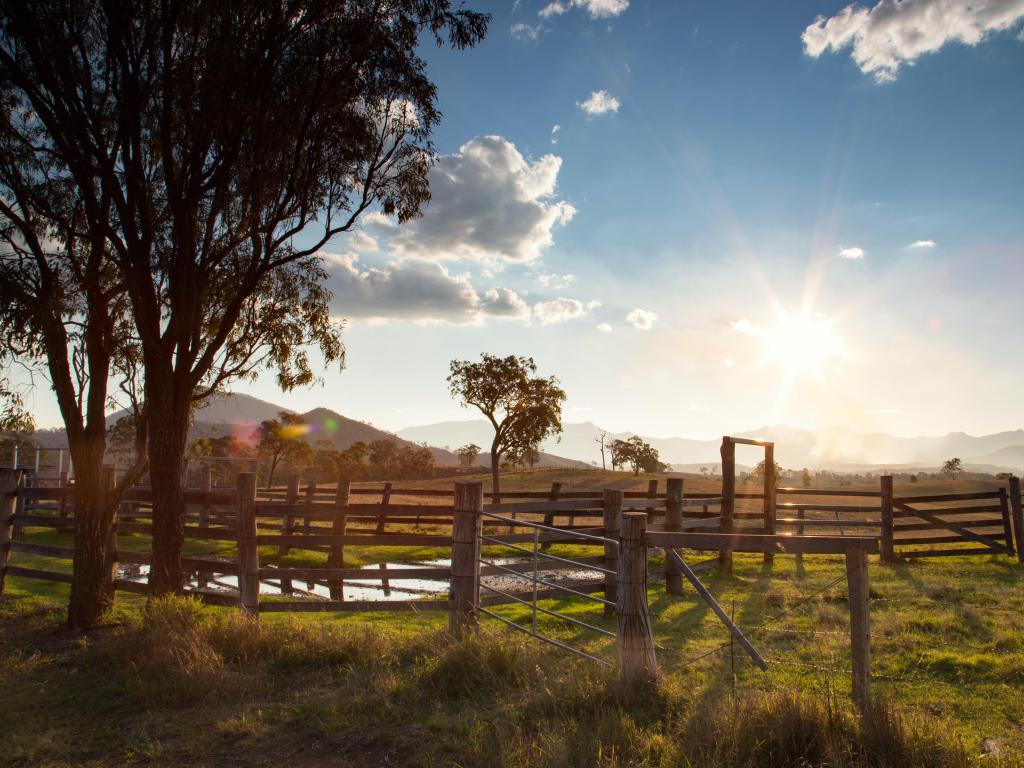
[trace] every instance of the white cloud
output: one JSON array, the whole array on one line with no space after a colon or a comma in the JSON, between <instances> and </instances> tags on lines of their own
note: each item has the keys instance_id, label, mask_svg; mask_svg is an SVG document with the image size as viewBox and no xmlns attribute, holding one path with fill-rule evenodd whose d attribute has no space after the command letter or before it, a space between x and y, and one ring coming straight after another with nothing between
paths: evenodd
<instances>
[{"instance_id":1,"label":"white cloud","mask_svg":"<svg viewBox=\"0 0 1024 768\"><path fill-rule=\"evenodd\" d=\"M583 316L587 312L587 308L579 300L560 297L549 301L536 303L533 308L534 315L543 326L563 322Z\"/></svg>"},{"instance_id":2,"label":"white cloud","mask_svg":"<svg viewBox=\"0 0 1024 768\"><path fill-rule=\"evenodd\" d=\"M643 309L635 308L625 316L625 321L637 329L646 331L652 329L657 319L657 315L653 312Z\"/></svg>"},{"instance_id":3,"label":"white cloud","mask_svg":"<svg viewBox=\"0 0 1024 768\"><path fill-rule=\"evenodd\" d=\"M484 261L525 263L537 259L544 248L553 244L553 228L569 223L577 210L567 201L554 199L561 158L549 153L531 162L520 153L512 142L498 136L472 138L457 153L440 157L429 174L431 198L421 217L403 226L391 243L404 254L434 258L469 258Z\"/></svg>"},{"instance_id":4,"label":"white cloud","mask_svg":"<svg viewBox=\"0 0 1024 768\"><path fill-rule=\"evenodd\" d=\"M881 0L870 9L850 4L833 17L820 16L803 31L802 38L805 52L815 58L830 50L836 52L852 46L852 57L863 73L872 74L879 83L893 81L902 65L914 63L920 55L936 52L946 44L957 42L971 46L981 43L990 32L1007 30L1024 16L1024 0Z\"/></svg>"},{"instance_id":5,"label":"white cloud","mask_svg":"<svg viewBox=\"0 0 1024 768\"><path fill-rule=\"evenodd\" d=\"M547 19L553 16L561 15L567 12L568 8L564 3L556 0L547 5L538 12L538 16L544 19Z\"/></svg>"},{"instance_id":6,"label":"white cloud","mask_svg":"<svg viewBox=\"0 0 1024 768\"><path fill-rule=\"evenodd\" d=\"M574 274L565 274L561 275L554 273L549 274L541 274L537 276L538 283L546 288L560 289L564 289L570 286L575 279Z\"/></svg>"},{"instance_id":7,"label":"white cloud","mask_svg":"<svg viewBox=\"0 0 1024 768\"><path fill-rule=\"evenodd\" d=\"M1024 42L1024 28L1022 28L1018 34L1017 36L1017 40Z\"/></svg>"},{"instance_id":8,"label":"white cloud","mask_svg":"<svg viewBox=\"0 0 1024 768\"><path fill-rule=\"evenodd\" d=\"M453 275L441 264L429 260L407 257L392 261L381 267L362 267L355 253L336 254L322 253L323 258L328 269L328 287L333 294L332 309L336 315L351 317L420 320L440 320L463 323L479 321L485 315L500 317L527 317L528 306L514 291L504 288L491 288L481 299L467 275Z\"/></svg>"},{"instance_id":9,"label":"white cloud","mask_svg":"<svg viewBox=\"0 0 1024 768\"><path fill-rule=\"evenodd\" d=\"M918 240L910 244L907 248L916 249L931 249L935 247L937 243L933 240L927 239L925 240Z\"/></svg>"},{"instance_id":10,"label":"white cloud","mask_svg":"<svg viewBox=\"0 0 1024 768\"><path fill-rule=\"evenodd\" d=\"M375 252L379 250L379 244L376 238L362 231L356 231L349 234L345 242L346 245L356 251L371 252Z\"/></svg>"},{"instance_id":11,"label":"white cloud","mask_svg":"<svg viewBox=\"0 0 1024 768\"><path fill-rule=\"evenodd\" d=\"M613 333L613 328L610 324L606 322L602 322L596 326L597 330L603 333Z\"/></svg>"},{"instance_id":12,"label":"white cloud","mask_svg":"<svg viewBox=\"0 0 1024 768\"><path fill-rule=\"evenodd\" d=\"M586 100L577 102L577 106L589 115L593 116L605 114L610 112L615 113L619 110L621 103L618 99L612 96L606 90L598 90L593 92Z\"/></svg>"},{"instance_id":13,"label":"white cloud","mask_svg":"<svg viewBox=\"0 0 1024 768\"><path fill-rule=\"evenodd\" d=\"M864 249L855 246L853 247L842 248L839 252L840 257L853 260L863 258L865 254Z\"/></svg>"},{"instance_id":14,"label":"white cloud","mask_svg":"<svg viewBox=\"0 0 1024 768\"><path fill-rule=\"evenodd\" d=\"M558 138L557 133L561 130L561 126L559 124L555 124L551 129L550 140L552 144L558 144Z\"/></svg>"},{"instance_id":15,"label":"white cloud","mask_svg":"<svg viewBox=\"0 0 1024 768\"><path fill-rule=\"evenodd\" d=\"M606 18L619 15L629 8L629 0L572 0L572 6L585 9L592 18Z\"/></svg>"},{"instance_id":16,"label":"white cloud","mask_svg":"<svg viewBox=\"0 0 1024 768\"><path fill-rule=\"evenodd\" d=\"M518 40L523 40L536 41L540 33L540 26L533 26L520 22L512 25L510 30L511 35Z\"/></svg>"},{"instance_id":17,"label":"white cloud","mask_svg":"<svg viewBox=\"0 0 1024 768\"><path fill-rule=\"evenodd\" d=\"M764 331L745 318L740 319L731 323L732 330L745 335L756 337L764 335Z\"/></svg>"}]
</instances>

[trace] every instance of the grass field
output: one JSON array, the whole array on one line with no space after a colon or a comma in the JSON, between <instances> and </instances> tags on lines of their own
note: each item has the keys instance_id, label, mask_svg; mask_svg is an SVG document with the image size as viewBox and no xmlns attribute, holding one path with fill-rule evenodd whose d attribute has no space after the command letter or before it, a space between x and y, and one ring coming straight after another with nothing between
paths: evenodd
<instances>
[{"instance_id":1,"label":"grass field","mask_svg":"<svg viewBox=\"0 0 1024 768\"><path fill-rule=\"evenodd\" d=\"M704 603L687 588L682 598L664 594L661 561L651 560L649 596L662 675L656 686L620 690L613 671L536 641L485 618L481 638L453 644L444 636L445 614L264 615L258 627L229 609L205 608L178 599L146 609L140 598L122 595L107 625L82 638L60 628L66 587L11 577L0 607L1 765L336 765L340 766L909 765L1024 765L1024 570L1008 557L925 559L889 567L870 566L874 714L858 724L849 704L848 616L843 565L837 557L806 557L800 569L791 557L777 556L769 571L756 556L737 556L734 575L707 574L703 580L771 664L767 673L753 667ZM507 477L506 489L542 489L559 480L565 488L646 487L647 478L598 472L544 471ZM554 637L610 659L613 650L606 641L554 618L540 616L540 626ZM595 605L560 599L546 605L609 629L614 626ZM914 492L968 490L960 481L919 483ZM396 555L369 550L351 552L362 563ZM508 606L499 609L507 618L528 621L527 609ZM687 478L688 491L718 490L703 478Z\"/></svg>"}]
</instances>

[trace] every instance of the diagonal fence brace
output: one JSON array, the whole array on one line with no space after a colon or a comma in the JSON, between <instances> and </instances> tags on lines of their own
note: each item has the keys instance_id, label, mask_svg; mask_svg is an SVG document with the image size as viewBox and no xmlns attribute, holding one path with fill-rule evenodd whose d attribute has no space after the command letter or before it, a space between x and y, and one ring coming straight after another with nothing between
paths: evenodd
<instances>
[{"instance_id":1,"label":"diagonal fence brace","mask_svg":"<svg viewBox=\"0 0 1024 768\"><path fill-rule=\"evenodd\" d=\"M751 657L753 661L762 671L767 670L768 665L758 652L728 616L724 610L702 583L694 572L674 549L667 547L663 549L668 557L691 584L700 596L709 606L726 626L737 641Z\"/></svg>"}]
</instances>

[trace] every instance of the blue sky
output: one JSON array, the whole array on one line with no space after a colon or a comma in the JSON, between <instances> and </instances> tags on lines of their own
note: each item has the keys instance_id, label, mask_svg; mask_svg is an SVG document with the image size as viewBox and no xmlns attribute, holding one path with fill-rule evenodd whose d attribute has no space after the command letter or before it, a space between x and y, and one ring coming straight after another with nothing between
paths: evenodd
<instances>
[{"instance_id":1,"label":"blue sky","mask_svg":"<svg viewBox=\"0 0 1024 768\"><path fill-rule=\"evenodd\" d=\"M772 423L918 434L1019 428L1024 422L1020 295L1024 284L1024 0L886 2L838 3L643 2L639 0L472 2L494 16L486 41L471 51L424 50L445 117L434 136L440 158L432 179L433 201L420 221L402 229L378 218L327 248L337 314L348 319L346 371L327 371L323 388L281 395L270 377L237 388L299 410L321 404L390 429L471 415L450 400L444 381L450 359L489 353L534 355L543 373L558 375L569 395L565 417L653 435L711 436ZM35 394L37 408L46 413L45 393Z\"/></svg>"}]
</instances>

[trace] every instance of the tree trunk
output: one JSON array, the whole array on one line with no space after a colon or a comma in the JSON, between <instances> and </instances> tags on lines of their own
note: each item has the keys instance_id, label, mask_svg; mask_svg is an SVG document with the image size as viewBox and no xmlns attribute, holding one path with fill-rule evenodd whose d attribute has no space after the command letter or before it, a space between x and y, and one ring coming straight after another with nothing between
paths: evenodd
<instances>
[{"instance_id":1,"label":"tree trunk","mask_svg":"<svg viewBox=\"0 0 1024 768\"><path fill-rule=\"evenodd\" d=\"M182 587L181 560L184 532L184 493L182 485L181 470L186 451L190 398L176 392L164 391L158 386L146 386L150 418L149 463L153 500L152 564L149 579L150 595L161 595L180 591Z\"/></svg>"},{"instance_id":2,"label":"tree trunk","mask_svg":"<svg viewBox=\"0 0 1024 768\"><path fill-rule=\"evenodd\" d=\"M103 443L98 445L88 444L80 446L71 445L75 469L73 570L67 622L69 629L80 631L94 627L111 607L113 602L113 587L109 548L110 534L117 506L115 499L109 495L105 486L103 468Z\"/></svg>"},{"instance_id":3,"label":"tree trunk","mask_svg":"<svg viewBox=\"0 0 1024 768\"><path fill-rule=\"evenodd\" d=\"M498 449L496 445L492 443L491 453L492 494L492 503L500 503L499 468L500 457Z\"/></svg>"}]
</instances>

